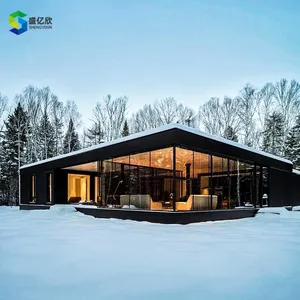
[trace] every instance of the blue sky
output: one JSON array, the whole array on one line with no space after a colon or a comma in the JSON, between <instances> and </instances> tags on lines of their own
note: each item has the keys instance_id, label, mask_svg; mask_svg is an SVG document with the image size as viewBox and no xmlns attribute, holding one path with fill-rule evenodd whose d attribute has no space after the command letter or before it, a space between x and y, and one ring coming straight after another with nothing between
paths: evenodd
<instances>
[{"instance_id":1,"label":"blue sky","mask_svg":"<svg viewBox=\"0 0 300 300\"><path fill-rule=\"evenodd\" d=\"M202 0L147 0L112 0L32 1L16 0L12 1L2 0L0 6L0 91L11 98L29 84L40 86L49 85L61 100L75 100L85 120L89 117L96 102L109 93L114 97L127 95L130 101L129 112L135 111L144 104L150 103L156 99L172 96L179 101L196 108L212 96L235 96L245 83L250 82L259 87L267 81L275 81L283 77L300 80L300 1L252 0L222 0L216 1ZM16 10L20 10L31 16L49 16L53 18L53 30L31 30L19 36L9 33L8 15Z\"/></svg>"}]
</instances>

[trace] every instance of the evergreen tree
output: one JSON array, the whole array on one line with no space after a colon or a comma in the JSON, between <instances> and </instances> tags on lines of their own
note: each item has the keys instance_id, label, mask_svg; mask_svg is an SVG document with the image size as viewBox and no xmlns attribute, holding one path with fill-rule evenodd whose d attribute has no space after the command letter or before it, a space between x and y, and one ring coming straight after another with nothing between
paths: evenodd
<instances>
[{"instance_id":1,"label":"evergreen tree","mask_svg":"<svg viewBox=\"0 0 300 300\"><path fill-rule=\"evenodd\" d=\"M122 137L128 136L130 133L129 132L129 128L127 120L125 120L122 132L121 135L122 133Z\"/></svg>"},{"instance_id":2,"label":"evergreen tree","mask_svg":"<svg viewBox=\"0 0 300 300\"><path fill-rule=\"evenodd\" d=\"M276 112L273 112L266 120L265 130L263 133L263 150L272 154L277 155L282 155L283 151L283 130L284 122L283 118L281 114Z\"/></svg>"},{"instance_id":3,"label":"evergreen tree","mask_svg":"<svg viewBox=\"0 0 300 300\"><path fill-rule=\"evenodd\" d=\"M1 171L1 176L0 180L2 189L3 199L6 199L6 204L18 204L19 188L19 167L25 163L26 153L26 149L28 122L28 118L21 104L19 102L13 113L9 115L5 123L5 127L3 139L1 143L0 155Z\"/></svg>"},{"instance_id":4,"label":"evergreen tree","mask_svg":"<svg viewBox=\"0 0 300 300\"><path fill-rule=\"evenodd\" d=\"M50 121L47 113L46 110L41 119L39 127L38 136L39 139L38 142L40 153L40 158L42 159L46 159L54 156L55 154L55 135L54 129Z\"/></svg>"},{"instance_id":5,"label":"evergreen tree","mask_svg":"<svg viewBox=\"0 0 300 300\"><path fill-rule=\"evenodd\" d=\"M298 116L296 120L296 124L292 127L288 134L285 147L286 149L286 157L292 161L294 165L295 168L300 168L300 116Z\"/></svg>"},{"instance_id":6,"label":"evergreen tree","mask_svg":"<svg viewBox=\"0 0 300 300\"><path fill-rule=\"evenodd\" d=\"M87 132L87 136L89 140L91 145L96 145L102 142L104 134L103 133L101 129L101 123L99 122L94 122L91 128L89 128Z\"/></svg>"},{"instance_id":7,"label":"evergreen tree","mask_svg":"<svg viewBox=\"0 0 300 300\"><path fill-rule=\"evenodd\" d=\"M224 138L229 139L227 140L231 140L237 142L238 142L238 137L234 132L233 128L230 126L229 126L225 129L224 134Z\"/></svg>"},{"instance_id":8,"label":"evergreen tree","mask_svg":"<svg viewBox=\"0 0 300 300\"><path fill-rule=\"evenodd\" d=\"M75 130L73 121L74 120L70 119L67 131L65 135L63 145L63 149L64 153L69 153L80 149L80 144L78 134Z\"/></svg>"},{"instance_id":9,"label":"evergreen tree","mask_svg":"<svg viewBox=\"0 0 300 300\"><path fill-rule=\"evenodd\" d=\"M62 153L63 135L63 125L64 127L63 118L64 109L62 101L60 102L56 99L53 104L51 116L52 116L51 123L53 127L54 131L54 147L55 151L54 156L56 156Z\"/></svg>"}]
</instances>

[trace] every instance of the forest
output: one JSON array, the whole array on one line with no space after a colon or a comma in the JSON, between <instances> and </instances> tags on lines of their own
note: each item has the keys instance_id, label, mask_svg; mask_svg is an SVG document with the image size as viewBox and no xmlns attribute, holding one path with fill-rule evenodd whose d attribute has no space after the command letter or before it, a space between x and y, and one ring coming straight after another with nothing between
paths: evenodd
<instances>
[{"instance_id":1,"label":"forest","mask_svg":"<svg viewBox=\"0 0 300 300\"><path fill-rule=\"evenodd\" d=\"M70 100L62 100L48 87L37 87L29 85L12 99L8 99L4 93L0 93L0 205L19 205L19 168L23 165L67 153L166 124L173 123L179 123L259 149L278 156L284 157L292 161L295 168L300 168L300 84L295 80L282 79L273 83L269 82L259 88L248 83L235 95L225 96L221 99L213 96L204 103L199 103L199 108L195 110L187 105L185 99L178 100L171 96L166 98L157 99L150 103L129 113L130 98L126 96L114 97L107 95L92 107L89 122L83 119L75 102Z\"/></svg>"}]
</instances>

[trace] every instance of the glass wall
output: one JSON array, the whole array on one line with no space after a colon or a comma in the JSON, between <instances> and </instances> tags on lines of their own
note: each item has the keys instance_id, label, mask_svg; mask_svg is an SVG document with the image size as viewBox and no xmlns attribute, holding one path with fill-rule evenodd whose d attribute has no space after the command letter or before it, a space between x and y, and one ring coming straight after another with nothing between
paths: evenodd
<instances>
[{"instance_id":1,"label":"glass wall","mask_svg":"<svg viewBox=\"0 0 300 300\"><path fill-rule=\"evenodd\" d=\"M140 153L128 156L111 159L101 162L102 166L101 171L101 179L102 183L99 187L101 198L105 200L101 202L103 206L114 207L146 209L163 209L161 208L172 209L173 207L172 197L173 191L173 148L162 149L150 152Z\"/></svg>"},{"instance_id":2,"label":"glass wall","mask_svg":"<svg viewBox=\"0 0 300 300\"><path fill-rule=\"evenodd\" d=\"M224 157L207 154L176 147L176 171L179 170L183 176L176 178L176 185L180 185L180 195L177 197L176 210L195 210L218 209L231 209L237 207L253 207L260 205L267 205L268 191L268 168L264 167L260 167L237 159L231 159ZM262 204L260 202L263 196Z\"/></svg>"},{"instance_id":3,"label":"glass wall","mask_svg":"<svg viewBox=\"0 0 300 300\"><path fill-rule=\"evenodd\" d=\"M211 184L212 202L212 207L215 207L216 209L227 208L229 204L228 202L229 198L229 184L228 163L228 159L216 156L212 156L212 175Z\"/></svg>"},{"instance_id":4,"label":"glass wall","mask_svg":"<svg viewBox=\"0 0 300 300\"><path fill-rule=\"evenodd\" d=\"M86 163L85 167L91 172L97 173L92 178L94 183L94 198L98 205L102 207L133 209L168 210L186 211L193 210L232 209L236 207L250 207L258 205L267 205L268 191L268 168L260 166L236 159L213 155L180 147L171 147L162 149L105 160L93 164L93 168ZM74 174L69 180L78 181L78 187L80 178L81 190L73 192L72 182L69 187L69 197L83 197L82 176ZM74 170L84 171L83 166L75 166ZM85 193L89 195L88 188ZM97 164L97 172L94 169ZM175 161L172 160L175 154Z\"/></svg>"}]
</instances>

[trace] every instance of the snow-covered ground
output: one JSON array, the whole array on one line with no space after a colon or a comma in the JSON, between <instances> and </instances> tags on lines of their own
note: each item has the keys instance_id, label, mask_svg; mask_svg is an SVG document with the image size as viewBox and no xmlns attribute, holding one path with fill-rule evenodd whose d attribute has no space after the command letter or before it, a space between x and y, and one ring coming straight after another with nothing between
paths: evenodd
<instances>
[{"instance_id":1,"label":"snow-covered ground","mask_svg":"<svg viewBox=\"0 0 300 300\"><path fill-rule=\"evenodd\" d=\"M0 207L0 300L19 300L37 299L42 300L113 299L156 299L211 299L233 300L278 299L300 299L300 212L290 212L279 215L263 213L254 218L231 221L214 222L186 225L164 225L130 221L97 219L75 212L70 208L55 207L48 211L20 211L15 208Z\"/></svg>"}]
</instances>

